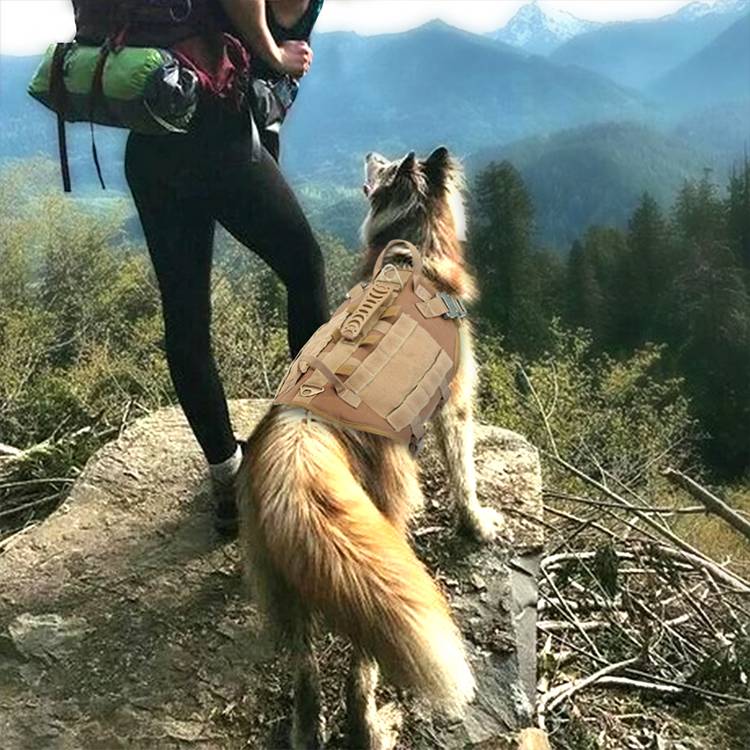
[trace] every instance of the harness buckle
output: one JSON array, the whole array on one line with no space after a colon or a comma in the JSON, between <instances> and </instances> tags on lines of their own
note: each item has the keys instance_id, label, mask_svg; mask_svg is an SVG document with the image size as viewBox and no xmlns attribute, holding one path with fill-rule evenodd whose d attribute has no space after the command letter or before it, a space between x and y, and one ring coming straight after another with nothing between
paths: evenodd
<instances>
[{"instance_id":1,"label":"harness buckle","mask_svg":"<svg viewBox=\"0 0 750 750\"><path fill-rule=\"evenodd\" d=\"M448 310L441 317L448 319L459 319L467 317L467 311L462 301L458 298L446 292L439 292L437 296L442 300Z\"/></svg>"}]
</instances>

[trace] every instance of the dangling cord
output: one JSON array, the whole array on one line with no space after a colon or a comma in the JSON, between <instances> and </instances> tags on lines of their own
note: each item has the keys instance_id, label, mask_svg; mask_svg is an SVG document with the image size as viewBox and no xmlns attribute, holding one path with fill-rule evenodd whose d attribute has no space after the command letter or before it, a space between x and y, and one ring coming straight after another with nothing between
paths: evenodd
<instances>
[{"instance_id":1,"label":"dangling cord","mask_svg":"<svg viewBox=\"0 0 750 750\"><path fill-rule=\"evenodd\" d=\"M95 140L94 125L93 121L89 121L90 127L92 151L93 159L97 174L98 179L103 190L106 190L106 186L104 180Z\"/></svg>"},{"instance_id":2,"label":"dangling cord","mask_svg":"<svg viewBox=\"0 0 750 750\"><path fill-rule=\"evenodd\" d=\"M66 193L72 192L71 179L70 173L65 121L62 114L57 114L58 141L60 165L64 191Z\"/></svg>"}]
</instances>

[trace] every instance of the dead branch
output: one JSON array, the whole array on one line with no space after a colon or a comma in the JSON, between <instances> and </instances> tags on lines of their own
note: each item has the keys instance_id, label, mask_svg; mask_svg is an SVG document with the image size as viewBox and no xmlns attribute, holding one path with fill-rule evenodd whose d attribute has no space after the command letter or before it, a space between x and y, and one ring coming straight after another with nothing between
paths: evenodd
<instances>
[{"instance_id":1,"label":"dead branch","mask_svg":"<svg viewBox=\"0 0 750 750\"><path fill-rule=\"evenodd\" d=\"M23 451L19 449L9 445L0 442L0 457L14 457L20 455Z\"/></svg>"},{"instance_id":2,"label":"dead branch","mask_svg":"<svg viewBox=\"0 0 750 750\"><path fill-rule=\"evenodd\" d=\"M688 476L672 467L665 469L662 473L670 482L684 490L704 505L706 509L722 519L740 533L750 540L750 522L738 514L725 502Z\"/></svg>"},{"instance_id":3,"label":"dead branch","mask_svg":"<svg viewBox=\"0 0 750 750\"><path fill-rule=\"evenodd\" d=\"M606 666L585 678L565 683L550 690L539 701L537 714L539 727L545 729L547 712L552 711L558 705L582 690L600 680L606 676L637 662L637 656Z\"/></svg>"},{"instance_id":4,"label":"dead branch","mask_svg":"<svg viewBox=\"0 0 750 750\"><path fill-rule=\"evenodd\" d=\"M633 504L607 486L598 481L557 455L547 453L555 462L586 483L591 485L617 503L625 510L633 514L649 527L668 540L683 553L684 558L688 559L708 570L711 574L725 582L729 582L738 590L746 594L750 594L750 583L738 575L727 570L703 554L699 550L683 540L662 524L655 521L646 513L637 509Z\"/></svg>"}]
</instances>

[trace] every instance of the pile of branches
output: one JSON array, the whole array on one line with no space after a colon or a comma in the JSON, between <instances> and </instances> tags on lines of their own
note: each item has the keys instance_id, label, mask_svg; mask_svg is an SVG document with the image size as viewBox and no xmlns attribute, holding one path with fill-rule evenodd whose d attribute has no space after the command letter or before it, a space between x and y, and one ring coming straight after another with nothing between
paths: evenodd
<instances>
[{"instance_id":1,"label":"pile of branches","mask_svg":"<svg viewBox=\"0 0 750 750\"><path fill-rule=\"evenodd\" d=\"M750 521L702 486L672 468L663 472L669 481L688 493L698 504L687 507L662 507L605 473L594 478L566 461L554 449L547 457L586 490L580 494L545 490L545 512L555 521L548 552L540 567L540 694L537 717L539 726L549 731L554 747L651 748L693 748L705 744L679 744L684 735L674 722L680 711L715 705L730 706L750 721L750 581L689 544L672 530L669 521L677 513L712 512L748 539L750 558Z\"/></svg>"}]
</instances>

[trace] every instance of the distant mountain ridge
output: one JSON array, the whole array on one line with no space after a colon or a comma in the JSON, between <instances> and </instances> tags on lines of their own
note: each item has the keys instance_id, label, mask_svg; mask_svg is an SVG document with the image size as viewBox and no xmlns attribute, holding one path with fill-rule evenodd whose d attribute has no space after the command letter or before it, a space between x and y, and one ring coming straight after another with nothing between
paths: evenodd
<instances>
[{"instance_id":1,"label":"distant mountain ridge","mask_svg":"<svg viewBox=\"0 0 750 750\"><path fill-rule=\"evenodd\" d=\"M600 27L599 23L580 19L570 13L540 4L538 0L534 0L521 7L505 26L489 34L491 38L536 54L547 54L568 40L580 34Z\"/></svg>"},{"instance_id":2,"label":"distant mountain ridge","mask_svg":"<svg viewBox=\"0 0 750 750\"><path fill-rule=\"evenodd\" d=\"M315 38L316 61L285 127L282 152L284 170L301 189L301 197L316 227L356 243L356 229L364 209L360 187L362 154L374 149L395 157L412 149L425 153L442 142L476 168L492 158L511 158L528 180L538 207L539 238L560 249L592 223L621 223L645 187L667 206L682 179L699 176L705 166L724 170L743 153L750 130L750 93L742 101L742 71L748 57L748 28L726 11L722 23L738 25L711 39L694 56L668 72L667 90L648 88L644 94L622 86L597 73L528 52L493 39L435 21L407 32L365 37L349 32L319 33ZM57 159L55 117L26 94L26 85L39 58L0 58L0 160L41 154ZM76 197L105 197L125 188L122 162L125 131L96 127L96 137L109 192L97 190L87 125L70 126L70 150ZM700 27L705 21L673 21L682 29ZM722 94L720 108L704 97L704 91ZM726 102L722 86L732 84L731 99ZM608 27L578 36L581 40Z\"/></svg>"},{"instance_id":3,"label":"distant mountain ridge","mask_svg":"<svg viewBox=\"0 0 750 750\"><path fill-rule=\"evenodd\" d=\"M695 2L691 2L674 12L670 17L685 20L693 20L703 18L710 15L723 15L728 14L733 15L745 13L750 11L750 0L696 0Z\"/></svg>"},{"instance_id":4,"label":"distant mountain ridge","mask_svg":"<svg viewBox=\"0 0 750 750\"><path fill-rule=\"evenodd\" d=\"M723 0L711 3L703 0L688 5L673 14L657 19L612 23L576 36L553 51L549 57L553 62L583 67L605 76L622 85L644 90L709 44L750 9L750 0Z\"/></svg>"},{"instance_id":5,"label":"distant mountain ridge","mask_svg":"<svg viewBox=\"0 0 750 750\"><path fill-rule=\"evenodd\" d=\"M293 111L286 129L287 166L294 174L323 174L348 180L359 177L359 155L375 148L389 154L429 148L444 141L460 154L539 133L596 121L645 118L649 106L641 96L584 69L559 65L486 38L436 21L401 34L365 37L354 34L320 34L315 38L316 62L303 87L297 111Z\"/></svg>"},{"instance_id":6,"label":"distant mountain ridge","mask_svg":"<svg viewBox=\"0 0 750 750\"><path fill-rule=\"evenodd\" d=\"M750 99L750 12L737 21L703 49L659 79L651 88L651 93L681 109L692 109L730 102Z\"/></svg>"},{"instance_id":7,"label":"distant mountain ridge","mask_svg":"<svg viewBox=\"0 0 750 750\"><path fill-rule=\"evenodd\" d=\"M540 242L563 252L592 225L624 226L643 192L647 191L667 210L685 179L699 178L707 167L726 174L730 165L728 158L716 157L673 134L663 134L643 125L634 123L611 123L583 127L523 140L500 148L483 150L469 157L466 162L471 173L476 173L493 161L508 160L519 170L532 196L536 211L537 236Z\"/></svg>"}]
</instances>

